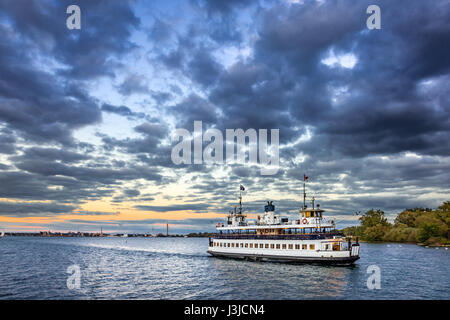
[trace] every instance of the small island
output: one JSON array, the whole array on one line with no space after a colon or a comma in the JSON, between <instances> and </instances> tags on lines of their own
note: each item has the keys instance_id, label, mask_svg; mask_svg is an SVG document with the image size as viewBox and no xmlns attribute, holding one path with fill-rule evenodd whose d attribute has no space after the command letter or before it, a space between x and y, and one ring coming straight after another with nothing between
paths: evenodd
<instances>
[{"instance_id":1,"label":"small island","mask_svg":"<svg viewBox=\"0 0 450 320\"><path fill-rule=\"evenodd\" d=\"M407 209L398 214L393 224L389 223L383 211L371 209L362 215L359 219L361 225L344 228L342 231L347 236L356 236L363 241L370 242L393 242L414 243L426 246L450 246L450 234L449 230L450 220L450 201L446 201L436 209L424 208Z\"/></svg>"}]
</instances>

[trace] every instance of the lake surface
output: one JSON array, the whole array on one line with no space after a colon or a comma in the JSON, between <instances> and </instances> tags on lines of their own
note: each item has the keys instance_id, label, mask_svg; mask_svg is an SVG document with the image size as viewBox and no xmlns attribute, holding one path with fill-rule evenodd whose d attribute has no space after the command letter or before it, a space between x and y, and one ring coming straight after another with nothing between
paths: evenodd
<instances>
[{"instance_id":1,"label":"lake surface","mask_svg":"<svg viewBox=\"0 0 450 320\"><path fill-rule=\"evenodd\" d=\"M263 262L252 262L215 258L206 254L208 238L61 238L5 237L0 240L0 299L450 299L450 250L420 247L415 245L397 244L361 244L361 259L353 266L325 266L305 264L299 265ZM381 270L381 289L367 289L367 267L376 264ZM67 280L71 275L66 271L72 264L80 267L80 288L68 289Z\"/></svg>"}]
</instances>

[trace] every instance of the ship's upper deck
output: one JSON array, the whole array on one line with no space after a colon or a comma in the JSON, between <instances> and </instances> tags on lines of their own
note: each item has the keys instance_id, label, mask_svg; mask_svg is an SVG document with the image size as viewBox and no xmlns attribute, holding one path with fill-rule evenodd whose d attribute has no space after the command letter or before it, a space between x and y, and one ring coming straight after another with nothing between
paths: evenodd
<instances>
[{"instance_id":1,"label":"ship's upper deck","mask_svg":"<svg viewBox=\"0 0 450 320\"><path fill-rule=\"evenodd\" d=\"M293 229L316 228L333 228L336 226L332 223L315 223L312 221L308 221L303 224L301 220L297 220L290 223L276 224L248 224L235 226L231 225L227 226L224 224L218 224L216 228L218 230L251 230L272 229Z\"/></svg>"},{"instance_id":2,"label":"ship's upper deck","mask_svg":"<svg viewBox=\"0 0 450 320\"><path fill-rule=\"evenodd\" d=\"M333 220L325 220L322 215L324 210L317 208L308 209L303 207L299 212L299 218L289 221L289 218L284 218L279 215L275 214L275 207L270 200L265 207L265 211L263 215L258 215L256 221L253 220L247 221L247 216L240 211L238 212L231 212L228 216L227 224L219 223L216 227L218 231L235 230L265 230L269 229L273 232L280 233L279 231L287 229L305 229L309 228L313 229L330 228L336 228Z\"/></svg>"},{"instance_id":3,"label":"ship's upper deck","mask_svg":"<svg viewBox=\"0 0 450 320\"><path fill-rule=\"evenodd\" d=\"M226 231L254 231L258 233L283 234L285 230L300 229L310 229L309 231L325 230L335 229L335 224L333 220L326 220L322 217L325 210L321 209L319 204L315 204L315 198L312 196L311 203L311 208L308 208L306 204L306 194L304 190L304 201L303 205L299 211L299 215L296 219L289 221L289 218L283 217L275 213L275 206L272 201L267 201L267 205L264 206L264 213L261 215L257 215L257 221L253 220L247 221L247 215L243 213L242 204L242 194L239 195L239 208L235 206L234 211L230 211L226 224L220 223L216 226L217 231L221 232ZM246 190L242 188L241 190Z\"/></svg>"}]
</instances>

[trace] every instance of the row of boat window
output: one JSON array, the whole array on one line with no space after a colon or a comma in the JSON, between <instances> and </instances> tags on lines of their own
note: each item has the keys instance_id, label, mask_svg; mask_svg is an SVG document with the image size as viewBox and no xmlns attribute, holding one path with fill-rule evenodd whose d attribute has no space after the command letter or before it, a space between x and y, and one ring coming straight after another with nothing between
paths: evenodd
<instances>
[{"instance_id":1,"label":"row of boat window","mask_svg":"<svg viewBox=\"0 0 450 320\"><path fill-rule=\"evenodd\" d=\"M301 250L305 250L309 249L307 244L301 244L303 245L297 244L278 244L270 243L272 244L267 243L263 244L264 243L237 243L231 242L233 243L225 242L215 242L214 241L213 246L220 247L245 248L274 249L290 249ZM311 250L315 250L315 244L309 244L309 248Z\"/></svg>"}]
</instances>

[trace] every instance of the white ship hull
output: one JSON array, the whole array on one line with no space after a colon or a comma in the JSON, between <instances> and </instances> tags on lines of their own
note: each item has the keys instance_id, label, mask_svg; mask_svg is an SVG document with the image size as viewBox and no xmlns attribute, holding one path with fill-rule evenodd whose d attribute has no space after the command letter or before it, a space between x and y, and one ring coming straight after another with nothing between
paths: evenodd
<instances>
[{"instance_id":1,"label":"white ship hull","mask_svg":"<svg viewBox=\"0 0 450 320\"><path fill-rule=\"evenodd\" d=\"M315 257L313 256L299 256L275 254L273 255L267 253L263 254L243 253L219 252L207 250L211 255L217 257L240 259L255 261L279 262L302 263L315 263L338 264L351 264L358 260L360 256L347 256L349 255L339 257L331 256L330 257L320 256Z\"/></svg>"}]
</instances>

